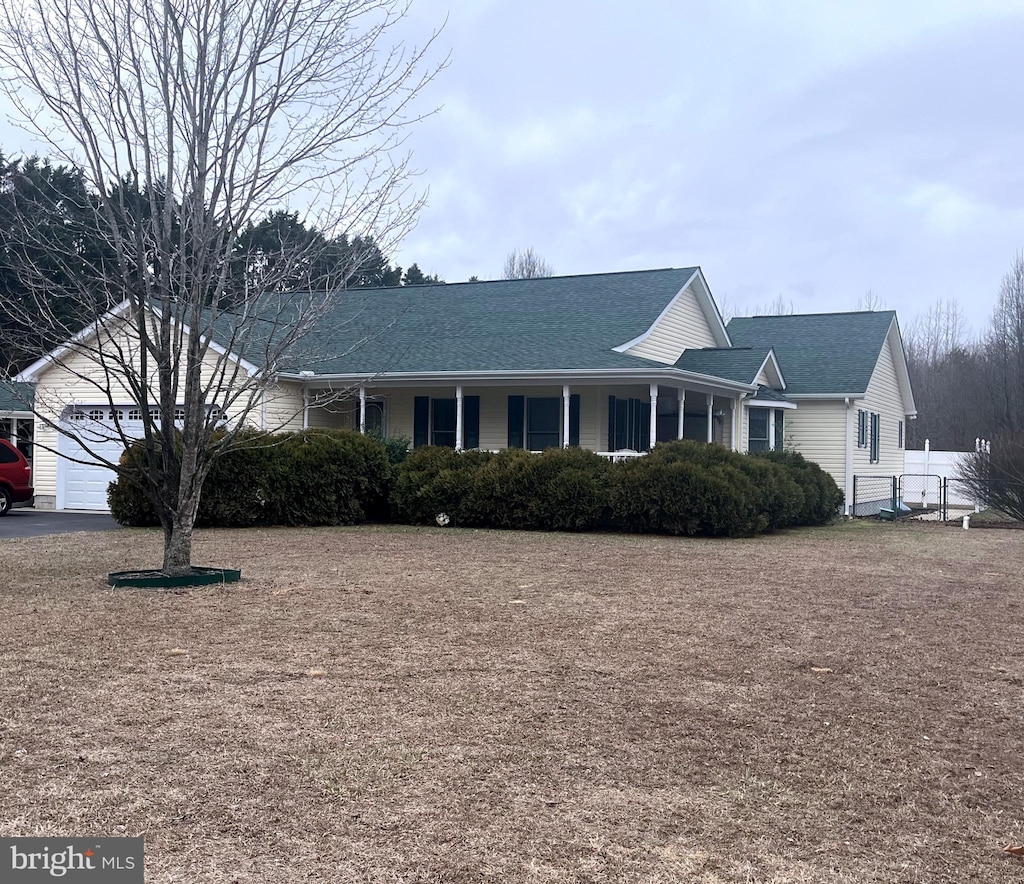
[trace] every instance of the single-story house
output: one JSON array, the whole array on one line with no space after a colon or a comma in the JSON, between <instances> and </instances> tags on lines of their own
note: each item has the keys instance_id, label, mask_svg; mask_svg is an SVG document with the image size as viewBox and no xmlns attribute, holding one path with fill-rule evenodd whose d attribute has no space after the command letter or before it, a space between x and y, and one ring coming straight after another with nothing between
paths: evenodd
<instances>
[{"instance_id":1,"label":"single-story house","mask_svg":"<svg viewBox=\"0 0 1024 884\"><path fill-rule=\"evenodd\" d=\"M902 473L905 421L916 414L897 317L892 311L736 318L725 325L700 267L349 291L305 339L288 371L279 371L256 416L264 429L344 427L408 438L412 445L446 445L461 449L541 448L577 445L617 457L644 452L656 441L690 438L748 451L788 447L823 465L846 490L855 471ZM111 419L110 402L71 342L28 368L17 379L35 385L37 410L48 408L49 422L86 419L100 425ZM86 461L82 453L44 421L36 426L36 504L67 508L106 508L107 469L58 457L55 451ZM125 397L119 421L129 427L138 404ZM128 318L113 315L105 334L116 340Z\"/></svg>"}]
</instances>

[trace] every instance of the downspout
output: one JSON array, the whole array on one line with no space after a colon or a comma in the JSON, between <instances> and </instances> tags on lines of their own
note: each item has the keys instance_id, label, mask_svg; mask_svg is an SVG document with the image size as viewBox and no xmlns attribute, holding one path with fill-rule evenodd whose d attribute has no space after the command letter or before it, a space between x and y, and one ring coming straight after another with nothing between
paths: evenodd
<instances>
[{"instance_id":1,"label":"downspout","mask_svg":"<svg viewBox=\"0 0 1024 884\"><path fill-rule=\"evenodd\" d=\"M850 496L853 485L853 402L850 397L845 397L845 402L847 411L846 418L845 459L844 492L844 516L851 517L851 505Z\"/></svg>"}]
</instances>

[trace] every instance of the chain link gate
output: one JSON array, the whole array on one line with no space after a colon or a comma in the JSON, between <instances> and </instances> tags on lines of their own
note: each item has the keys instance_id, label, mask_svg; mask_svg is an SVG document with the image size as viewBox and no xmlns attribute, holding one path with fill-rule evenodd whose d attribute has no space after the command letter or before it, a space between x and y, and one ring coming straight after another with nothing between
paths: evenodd
<instances>
[{"instance_id":1,"label":"chain link gate","mask_svg":"<svg viewBox=\"0 0 1024 884\"><path fill-rule=\"evenodd\" d=\"M944 521L946 505L945 480L941 476L933 474L904 474L899 477L898 500L916 514L936 512Z\"/></svg>"}]
</instances>

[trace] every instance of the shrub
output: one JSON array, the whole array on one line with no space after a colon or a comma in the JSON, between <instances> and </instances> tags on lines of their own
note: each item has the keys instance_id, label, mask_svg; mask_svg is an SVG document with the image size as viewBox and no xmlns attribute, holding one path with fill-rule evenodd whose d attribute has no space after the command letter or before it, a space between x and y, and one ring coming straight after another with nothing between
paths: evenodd
<instances>
[{"instance_id":1,"label":"shrub","mask_svg":"<svg viewBox=\"0 0 1024 884\"><path fill-rule=\"evenodd\" d=\"M688 525L697 519L699 526L694 533L730 536L740 536L783 527L791 523L801 503L800 490L784 470L716 445L710 445L690 440L682 440L657 445L646 460L669 465L683 463L695 468L698 473L682 471L676 479L691 487L696 497L683 522ZM702 483L697 480L702 476L709 481Z\"/></svg>"},{"instance_id":2,"label":"shrub","mask_svg":"<svg viewBox=\"0 0 1024 884\"><path fill-rule=\"evenodd\" d=\"M122 467L130 471L130 475L122 475L108 485L107 498L112 517L120 524L129 527L149 527L159 525L159 520L152 504L143 487L142 480L145 469L145 451L141 445L133 445L122 454L119 462Z\"/></svg>"},{"instance_id":3,"label":"shrub","mask_svg":"<svg viewBox=\"0 0 1024 884\"><path fill-rule=\"evenodd\" d=\"M415 524L431 524L439 513L447 513L456 525L464 523L464 515L472 510L468 500L475 471L493 456L477 450L458 452L448 447L422 446L415 449L398 466L391 497L393 515L400 521Z\"/></svg>"},{"instance_id":4,"label":"shrub","mask_svg":"<svg viewBox=\"0 0 1024 884\"><path fill-rule=\"evenodd\" d=\"M285 437L277 447L266 449L270 456L266 490L267 502L265 524L296 525L334 525L353 524L370 519L386 519L392 472L384 446L379 441L351 430L317 430L297 433Z\"/></svg>"},{"instance_id":5,"label":"shrub","mask_svg":"<svg viewBox=\"0 0 1024 884\"><path fill-rule=\"evenodd\" d=\"M393 437L381 435L377 433L370 433L368 437L383 445L388 461L392 466L396 466L405 460L412 448L412 440L406 436L397 436Z\"/></svg>"},{"instance_id":6,"label":"shrub","mask_svg":"<svg viewBox=\"0 0 1024 884\"><path fill-rule=\"evenodd\" d=\"M465 523L498 528L576 531L594 527L601 521L609 502L609 462L591 452L576 448L564 449L550 448L538 455L518 449L504 451L492 456L475 471L464 516Z\"/></svg>"},{"instance_id":7,"label":"shrub","mask_svg":"<svg viewBox=\"0 0 1024 884\"><path fill-rule=\"evenodd\" d=\"M825 525L835 517L843 504L843 493L838 487L834 479L816 463L806 460L801 453L789 451L768 451L757 453L751 457L783 467L802 492L801 504L794 516L791 524L799 526Z\"/></svg>"},{"instance_id":8,"label":"shrub","mask_svg":"<svg viewBox=\"0 0 1024 884\"><path fill-rule=\"evenodd\" d=\"M291 525L351 524L369 519L386 519L393 472L383 443L349 430L319 430L273 435L251 431L237 437L242 446L226 453L215 461L204 485L197 518L198 526L243 527L278 524ZM140 482L129 477L121 477L108 488L108 498L114 518L124 525L154 525L159 523ZM134 445L123 454L122 464L133 465L133 471L141 478L145 454L141 445Z\"/></svg>"},{"instance_id":9,"label":"shrub","mask_svg":"<svg viewBox=\"0 0 1024 884\"><path fill-rule=\"evenodd\" d=\"M400 465L392 498L396 518L413 523L432 523L438 513L446 513L456 524L479 527L542 530L583 530L594 527L605 517L608 506L610 464L604 459L586 450L551 448L538 455L519 449L509 449L496 454L477 451L456 452L452 449L423 447L417 449Z\"/></svg>"}]
</instances>

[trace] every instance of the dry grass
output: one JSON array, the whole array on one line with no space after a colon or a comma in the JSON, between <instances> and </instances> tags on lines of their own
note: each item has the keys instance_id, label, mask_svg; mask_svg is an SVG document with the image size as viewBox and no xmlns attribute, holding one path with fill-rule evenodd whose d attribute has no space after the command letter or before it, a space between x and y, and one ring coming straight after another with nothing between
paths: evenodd
<instances>
[{"instance_id":1,"label":"dry grass","mask_svg":"<svg viewBox=\"0 0 1024 884\"><path fill-rule=\"evenodd\" d=\"M149 882L198 882L999 881L1024 879L1024 861L1001 852L1005 844L1024 840L1024 766L1020 756L1024 676L1024 545L1018 532L956 530L939 526L856 524L743 541L374 528L203 532L197 539L197 564L242 566L245 581L235 587L170 593L107 589L103 573L157 562L157 535L135 531L0 541L0 834L144 834Z\"/></svg>"}]
</instances>

